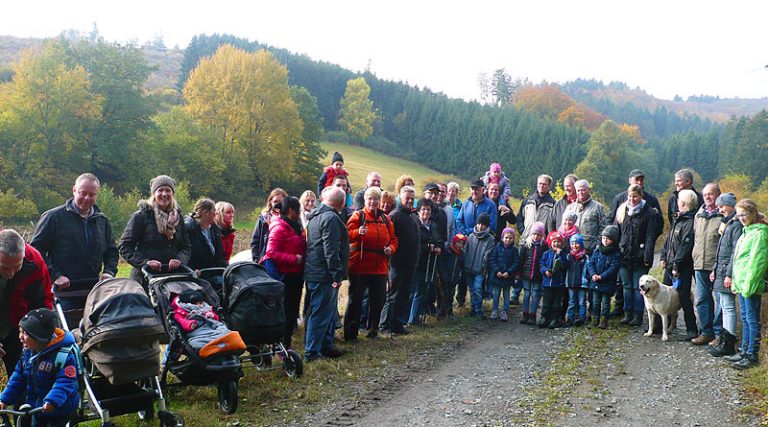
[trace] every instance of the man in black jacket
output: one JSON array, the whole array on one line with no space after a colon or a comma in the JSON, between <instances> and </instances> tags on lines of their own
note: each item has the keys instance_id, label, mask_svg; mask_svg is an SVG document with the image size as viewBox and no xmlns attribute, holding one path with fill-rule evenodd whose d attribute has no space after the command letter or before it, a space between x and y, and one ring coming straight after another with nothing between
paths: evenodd
<instances>
[{"instance_id":1,"label":"man in black jacket","mask_svg":"<svg viewBox=\"0 0 768 427\"><path fill-rule=\"evenodd\" d=\"M305 361L310 362L323 357L334 358L339 357L345 353L333 346L333 340L335 327L334 318L338 303L338 290L347 274L350 250L347 230L339 215L345 204L346 194L341 188L331 186L324 189L322 195L322 203L308 215L307 232L307 248L304 275L311 296L310 311L306 324L305 347Z\"/></svg>"},{"instance_id":2,"label":"man in black jacket","mask_svg":"<svg viewBox=\"0 0 768 427\"><path fill-rule=\"evenodd\" d=\"M31 243L44 257L53 282L55 294L61 297L61 302L65 309L82 308L88 290L100 280L113 277L117 273L118 251L109 220L96 205L101 183L94 174L86 173L78 177L73 188L73 196L62 205L45 212L41 217L36 227ZM67 292L71 292L72 298L66 298Z\"/></svg>"},{"instance_id":3,"label":"man in black jacket","mask_svg":"<svg viewBox=\"0 0 768 427\"><path fill-rule=\"evenodd\" d=\"M419 232L416 220L412 213L415 196L415 189L410 186L403 186L399 192L400 204L390 215L395 230L395 234L398 239L398 251L391 256L389 274L389 288L386 301L382 311L380 326L382 331L398 334L408 334L404 326L408 319L409 300L413 275L419 256Z\"/></svg>"},{"instance_id":4,"label":"man in black jacket","mask_svg":"<svg viewBox=\"0 0 768 427\"><path fill-rule=\"evenodd\" d=\"M694 192L698 198L698 203L694 210L698 210L703 203L703 195L693 187L693 181L694 177L693 172L688 169L682 169L675 173L674 180L674 184L676 189L668 202L668 218L670 225L674 225L674 220L678 214L678 196L681 190L689 189Z\"/></svg>"}]
</instances>

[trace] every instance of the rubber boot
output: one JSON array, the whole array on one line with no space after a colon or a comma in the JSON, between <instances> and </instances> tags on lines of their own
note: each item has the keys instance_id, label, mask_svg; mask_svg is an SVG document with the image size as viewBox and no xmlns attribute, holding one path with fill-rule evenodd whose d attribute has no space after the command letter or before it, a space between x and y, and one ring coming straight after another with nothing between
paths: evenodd
<instances>
[{"instance_id":1,"label":"rubber boot","mask_svg":"<svg viewBox=\"0 0 768 427\"><path fill-rule=\"evenodd\" d=\"M608 318L605 318L605 317L601 319L600 320L598 327L598 328L603 329L607 329L608 325Z\"/></svg>"},{"instance_id":2,"label":"rubber boot","mask_svg":"<svg viewBox=\"0 0 768 427\"><path fill-rule=\"evenodd\" d=\"M727 330L723 329L720 334L718 341L718 345L715 347L708 347L707 349L710 354L714 357L719 357L728 356L732 355L736 353L735 345L737 339L735 335L729 333Z\"/></svg>"},{"instance_id":3,"label":"rubber boot","mask_svg":"<svg viewBox=\"0 0 768 427\"><path fill-rule=\"evenodd\" d=\"M640 313L633 315L632 319L628 324L629 326L634 327L640 326L642 325L643 317L643 313Z\"/></svg>"},{"instance_id":4,"label":"rubber boot","mask_svg":"<svg viewBox=\"0 0 768 427\"><path fill-rule=\"evenodd\" d=\"M625 312L621 320L620 319L620 324L627 325L631 322L632 318L632 313L628 312Z\"/></svg>"}]
</instances>

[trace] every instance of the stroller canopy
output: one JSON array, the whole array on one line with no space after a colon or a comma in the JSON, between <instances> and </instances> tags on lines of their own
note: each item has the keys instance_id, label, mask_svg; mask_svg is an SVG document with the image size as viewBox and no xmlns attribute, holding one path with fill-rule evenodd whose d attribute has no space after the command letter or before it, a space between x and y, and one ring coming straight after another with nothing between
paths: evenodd
<instances>
[{"instance_id":1,"label":"stroller canopy","mask_svg":"<svg viewBox=\"0 0 768 427\"><path fill-rule=\"evenodd\" d=\"M234 305L244 292L245 293L250 288L256 286L263 286L267 287L279 285L280 290L284 287L283 283L271 277L261 265L248 261L243 261L230 264L225 271L223 275L223 286L225 303L230 307Z\"/></svg>"}]
</instances>

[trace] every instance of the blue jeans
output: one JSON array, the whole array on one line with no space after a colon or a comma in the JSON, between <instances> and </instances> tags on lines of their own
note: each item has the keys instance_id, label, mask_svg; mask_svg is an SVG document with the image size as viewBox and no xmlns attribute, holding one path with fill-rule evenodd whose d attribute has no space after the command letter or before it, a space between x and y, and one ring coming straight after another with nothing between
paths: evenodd
<instances>
[{"instance_id":1,"label":"blue jeans","mask_svg":"<svg viewBox=\"0 0 768 427\"><path fill-rule=\"evenodd\" d=\"M632 313L636 315L642 314L645 309L644 299L640 293L639 284L639 278L643 275L648 273L649 269L645 267L640 267L632 268L622 266L620 270L621 281L623 288L623 295L624 299L623 304L624 313Z\"/></svg>"},{"instance_id":2,"label":"blue jeans","mask_svg":"<svg viewBox=\"0 0 768 427\"><path fill-rule=\"evenodd\" d=\"M601 292L597 290L592 291L593 296L592 301L592 315L593 319L607 318L610 312L610 307L611 295L608 293Z\"/></svg>"},{"instance_id":3,"label":"blue jeans","mask_svg":"<svg viewBox=\"0 0 768 427\"><path fill-rule=\"evenodd\" d=\"M760 318L761 294L756 294L751 297L747 298L739 294L738 296L740 311L740 315L742 323L742 332L741 351L750 354L756 355L759 349L759 345L761 329Z\"/></svg>"},{"instance_id":4,"label":"blue jeans","mask_svg":"<svg viewBox=\"0 0 768 427\"><path fill-rule=\"evenodd\" d=\"M588 290L580 288L568 288L569 302L566 317L567 320L574 320L577 318L584 320L587 318L587 298Z\"/></svg>"},{"instance_id":5,"label":"blue jeans","mask_svg":"<svg viewBox=\"0 0 768 427\"><path fill-rule=\"evenodd\" d=\"M712 293L713 289L713 283L709 278L711 271L705 270L695 270L696 294L696 307L699 318L700 330L701 335L708 336L713 336L720 331L714 329L713 325L714 317L714 301Z\"/></svg>"},{"instance_id":6,"label":"blue jeans","mask_svg":"<svg viewBox=\"0 0 768 427\"><path fill-rule=\"evenodd\" d=\"M475 314L484 314L482 305L483 299L483 288L484 274L479 274L475 275L469 272L465 272L465 276L470 293L470 300L472 312Z\"/></svg>"},{"instance_id":7,"label":"blue jeans","mask_svg":"<svg viewBox=\"0 0 768 427\"><path fill-rule=\"evenodd\" d=\"M523 298L523 313L534 314L537 312L539 303L542 297L541 292L541 283L523 279L522 281L524 293Z\"/></svg>"},{"instance_id":8,"label":"blue jeans","mask_svg":"<svg viewBox=\"0 0 768 427\"><path fill-rule=\"evenodd\" d=\"M508 311L510 303L510 287L508 286L500 287L502 286L491 285L491 288L493 296L493 310L497 311L499 307L499 298L502 297L503 299L503 311Z\"/></svg>"},{"instance_id":9,"label":"blue jeans","mask_svg":"<svg viewBox=\"0 0 768 427\"><path fill-rule=\"evenodd\" d=\"M725 292L715 291L715 313L714 328L718 330L725 329L734 336L736 333L736 296L729 291Z\"/></svg>"},{"instance_id":10,"label":"blue jeans","mask_svg":"<svg viewBox=\"0 0 768 427\"><path fill-rule=\"evenodd\" d=\"M330 282L308 282L307 284L311 295L310 308L310 313L306 323L305 346L305 357L316 357L320 355L321 351L331 349L333 345L335 326L334 318L337 313L338 297L338 289L333 287Z\"/></svg>"}]
</instances>

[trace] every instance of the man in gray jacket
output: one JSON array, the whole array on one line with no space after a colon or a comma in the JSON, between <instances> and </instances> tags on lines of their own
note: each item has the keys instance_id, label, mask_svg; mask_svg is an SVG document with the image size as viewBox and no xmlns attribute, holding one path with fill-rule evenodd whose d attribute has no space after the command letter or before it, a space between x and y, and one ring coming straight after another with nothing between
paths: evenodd
<instances>
[{"instance_id":1,"label":"man in gray jacket","mask_svg":"<svg viewBox=\"0 0 768 427\"><path fill-rule=\"evenodd\" d=\"M603 206L598 202L591 198L591 190L590 185L587 180L582 179L575 182L577 197L576 201L567 206L564 215L572 212L577 215L576 225L584 239L585 250L591 255L600 242L602 230L607 226L606 217Z\"/></svg>"},{"instance_id":2,"label":"man in gray jacket","mask_svg":"<svg viewBox=\"0 0 768 427\"><path fill-rule=\"evenodd\" d=\"M342 356L345 352L333 346L334 332L334 318L338 303L338 289L347 273L349 257L349 240L346 227L339 215L345 204L346 194L341 188L331 186L324 189L321 197L323 202L309 214L306 232L307 236L307 248L304 275L310 295L310 310L306 325L305 348L305 361L310 362L322 357L335 358Z\"/></svg>"},{"instance_id":3,"label":"man in gray jacket","mask_svg":"<svg viewBox=\"0 0 768 427\"><path fill-rule=\"evenodd\" d=\"M699 209L694 219L694 245L692 254L694 265L694 274L696 286L696 306L699 322L699 335L690 342L695 345L704 345L714 340L719 331L719 326L716 331L713 326L714 314L713 281L710 277L715 263L718 245L720 238L719 228L722 223L723 216L717 208L716 201L721 192L719 186L714 183L709 183L703 189L704 204Z\"/></svg>"}]
</instances>

